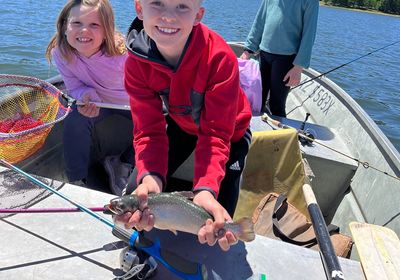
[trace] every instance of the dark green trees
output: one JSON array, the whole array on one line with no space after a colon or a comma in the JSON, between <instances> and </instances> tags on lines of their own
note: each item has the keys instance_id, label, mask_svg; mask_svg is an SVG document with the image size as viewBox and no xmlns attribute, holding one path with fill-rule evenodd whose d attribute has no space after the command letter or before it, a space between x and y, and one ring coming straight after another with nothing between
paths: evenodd
<instances>
[{"instance_id":1,"label":"dark green trees","mask_svg":"<svg viewBox=\"0 0 400 280\"><path fill-rule=\"evenodd\" d=\"M343 7L364 9L377 10L385 13L396 14L400 14L400 0L326 0L322 1L326 4Z\"/></svg>"}]
</instances>

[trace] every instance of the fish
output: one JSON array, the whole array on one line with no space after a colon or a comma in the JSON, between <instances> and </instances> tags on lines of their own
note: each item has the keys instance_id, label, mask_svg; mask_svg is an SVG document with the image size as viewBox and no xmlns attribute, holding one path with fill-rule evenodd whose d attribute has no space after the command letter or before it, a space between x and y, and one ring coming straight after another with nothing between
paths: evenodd
<instances>
[{"instance_id":1,"label":"fish","mask_svg":"<svg viewBox=\"0 0 400 280\"><path fill-rule=\"evenodd\" d=\"M148 202L147 206L153 214L155 222L154 227L163 230L171 230L176 236L178 231L185 232L197 235L201 227L205 225L207 219L213 219L213 216L203 208L195 204L192 200L194 196L193 192L188 191L165 193L167 192L158 193L150 193L148 196ZM244 217L234 222L226 222L223 228L216 233L217 238L223 236L226 231L232 232L239 241L249 242L255 239L254 225L250 217ZM131 194L111 199L109 204L105 205L104 214L121 215L127 212L135 212L139 207L139 199L135 194Z\"/></svg>"}]
</instances>

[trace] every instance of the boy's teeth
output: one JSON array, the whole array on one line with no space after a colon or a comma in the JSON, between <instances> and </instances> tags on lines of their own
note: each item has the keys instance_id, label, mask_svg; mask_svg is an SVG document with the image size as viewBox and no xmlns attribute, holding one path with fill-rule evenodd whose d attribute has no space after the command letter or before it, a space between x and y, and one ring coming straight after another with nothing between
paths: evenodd
<instances>
[{"instance_id":1,"label":"boy's teeth","mask_svg":"<svg viewBox=\"0 0 400 280\"><path fill-rule=\"evenodd\" d=\"M168 28L159 28L159 30L165 33L173 33L177 32L178 29Z\"/></svg>"}]
</instances>

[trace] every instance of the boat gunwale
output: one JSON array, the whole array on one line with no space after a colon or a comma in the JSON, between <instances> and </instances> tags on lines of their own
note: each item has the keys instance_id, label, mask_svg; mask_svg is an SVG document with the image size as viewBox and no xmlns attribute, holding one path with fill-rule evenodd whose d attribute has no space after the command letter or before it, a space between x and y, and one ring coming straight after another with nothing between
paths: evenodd
<instances>
[{"instance_id":1,"label":"boat gunwale","mask_svg":"<svg viewBox=\"0 0 400 280\"><path fill-rule=\"evenodd\" d=\"M346 108L355 119L356 121L372 140L384 158L388 165L398 178L400 175L400 154L391 142L383 132L362 107L342 88L330 79L312 68L303 69L303 74L313 79L319 76L315 81L323 86L338 99L341 104ZM235 41L231 41L227 43L234 47L244 49L244 42Z\"/></svg>"},{"instance_id":2,"label":"boat gunwale","mask_svg":"<svg viewBox=\"0 0 400 280\"><path fill-rule=\"evenodd\" d=\"M400 176L400 154L384 133L360 105L345 91L333 81L325 76L321 76L318 80L319 83L326 88L344 105L373 141L396 176ZM303 74L312 78L322 75L314 69L310 68L303 70Z\"/></svg>"}]
</instances>

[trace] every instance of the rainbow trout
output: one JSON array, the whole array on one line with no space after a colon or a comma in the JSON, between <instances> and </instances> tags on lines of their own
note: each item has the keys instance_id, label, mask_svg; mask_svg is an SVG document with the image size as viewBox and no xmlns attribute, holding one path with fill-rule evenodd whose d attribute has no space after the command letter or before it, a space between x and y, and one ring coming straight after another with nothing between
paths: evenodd
<instances>
[{"instance_id":1,"label":"rainbow trout","mask_svg":"<svg viewBox=\"0 0 400 280\"><path fill-rule=\"evenodd\" d=\"M199 230L205 223L207 219L214 219L204 208L197 205L192 202L193 196L193 192L174 192L170 193L150 193L148 197L148 207L154 215L156 229L169 230L177 234L177 231L187 232L197 235ZM251 218L245 217L235 222L226 222L224 226L216 235L217 237L223 235L226 230L231 231L237 239L248 242L255 239L255 235ZM133 212L137 210L139 206L139 201L137 196L133 194L112 199L108 205L105 205L105 214L110 214L121 215L127 212Z\"/></svg>"}]
</instances>

